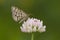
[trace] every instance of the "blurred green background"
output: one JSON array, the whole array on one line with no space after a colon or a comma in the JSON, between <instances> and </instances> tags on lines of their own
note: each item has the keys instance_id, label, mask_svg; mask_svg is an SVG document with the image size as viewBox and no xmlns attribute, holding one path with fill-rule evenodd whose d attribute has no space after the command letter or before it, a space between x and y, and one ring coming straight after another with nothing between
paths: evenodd
<instances>
[{"instance_id":1,"label":"blurred green background","mask_svg":"<svg viewBox=\"0 0 60 40\"><path fill-rule=\"evenodd\" d=\"M31 34L26 33L22 33L20 30L20 28L19 28L21 24L16 23L12 18L12 17L11 13L12 15L11 10L11 6L17 6L19 8L23 9L25 12L30 13L34 16L33 17L43 20L45 25L48 26L46 28L46 32L42 33L37 32L35 33L34 34L34 40L60 40L60 0L0 0L0 40L31 40Z\"/></svg>"}]
</instances>

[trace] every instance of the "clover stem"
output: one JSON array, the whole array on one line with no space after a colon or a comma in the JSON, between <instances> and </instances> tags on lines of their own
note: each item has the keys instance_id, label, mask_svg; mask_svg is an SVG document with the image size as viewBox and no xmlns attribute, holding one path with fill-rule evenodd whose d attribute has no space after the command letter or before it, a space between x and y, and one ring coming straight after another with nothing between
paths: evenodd
<instances>
[{"instance_id":1,"label":"clover stem","mask_svg":"<svg viewBox=\"0 0 60 40\"><path fill-rule=\"evenodd\" d=\"M34 36L32 32L31 40L35 39L34 38Z\"/></svg>"}]
</instances>

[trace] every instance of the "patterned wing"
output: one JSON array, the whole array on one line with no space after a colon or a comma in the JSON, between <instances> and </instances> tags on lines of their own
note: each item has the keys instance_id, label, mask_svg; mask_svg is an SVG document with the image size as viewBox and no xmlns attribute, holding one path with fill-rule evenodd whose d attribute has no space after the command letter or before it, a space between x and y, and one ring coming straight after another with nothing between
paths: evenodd
<instances>
[{"instance_id":1,"label":"patterned wing","mask_svg":"<svg viewBox=\"0 0 60 40\"><path fill-rule=\"evenodd\" d=\"M11 7L12 15L12 16L14 20L15 21L20 23L28 18L28 15L26 13L14 6Z\"/></svg>"}]
</instances>

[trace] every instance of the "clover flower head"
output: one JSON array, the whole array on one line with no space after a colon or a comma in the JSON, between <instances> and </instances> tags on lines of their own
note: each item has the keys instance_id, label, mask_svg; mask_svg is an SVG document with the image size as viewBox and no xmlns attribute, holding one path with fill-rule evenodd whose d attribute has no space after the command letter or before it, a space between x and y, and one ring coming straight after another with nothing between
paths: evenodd
<instances>
[{"instance_id":1,"label":"clover flower head","mask_svg":"<svg viewBox=\"0 0 60 40\"><path fill-rule=\"evenodd\" d=\"M46 30L45 31L46 26L43 26L43 21L39 20L35 18L28 18L26 22L25 20L20 28L22 32L28 32L29 33L38 31L39 32L45 32Z\"/></svg>"}]
</instances>

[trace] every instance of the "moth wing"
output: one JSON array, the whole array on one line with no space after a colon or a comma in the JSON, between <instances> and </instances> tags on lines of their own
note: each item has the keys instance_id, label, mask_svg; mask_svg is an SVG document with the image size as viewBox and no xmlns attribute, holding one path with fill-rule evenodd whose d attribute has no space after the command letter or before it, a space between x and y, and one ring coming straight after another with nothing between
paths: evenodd
<instances>
[{"instance_id":1,"label":"moth wing","mask_svg":"<svg viewBox=\"0 0 60 40\"><path fill-rule=\"evenodd\" d=\"M13 20L17 22L18 21L17 18L19 17L15 16L18 14L16 13L17 11L19 9L13 6L11 8L12 14L12 18L15 19Z\"/></svg>"},{"instance_id":2,"label":"moth wing","mask_svg":"<svg viewBox=\"0 0 60 40\"><path fill-rule=\"evenodd\" d=\"M14 21L19 22L17 21L22 22L24 19L25 21L28 16L25 12L21 10L14 6L12 6L11 8L12 14L12 18L13 16Z\"/></svg>"}]
</instances>

